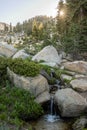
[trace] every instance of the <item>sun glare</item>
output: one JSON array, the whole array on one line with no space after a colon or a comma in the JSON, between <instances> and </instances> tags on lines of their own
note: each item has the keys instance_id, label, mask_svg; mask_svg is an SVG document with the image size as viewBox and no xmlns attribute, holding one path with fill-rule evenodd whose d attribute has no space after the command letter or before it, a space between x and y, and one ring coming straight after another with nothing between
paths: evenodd
<instances>
[{"instance_id":1,"label":"sun glare","mask_svg":"<svg viewBox=\"0 0 87 130\"><path fill-rule=\"evenodd\" d=\"M60 16L63 16L64 15L64 11L60 11Z\"/></svg>"}]
</instances>

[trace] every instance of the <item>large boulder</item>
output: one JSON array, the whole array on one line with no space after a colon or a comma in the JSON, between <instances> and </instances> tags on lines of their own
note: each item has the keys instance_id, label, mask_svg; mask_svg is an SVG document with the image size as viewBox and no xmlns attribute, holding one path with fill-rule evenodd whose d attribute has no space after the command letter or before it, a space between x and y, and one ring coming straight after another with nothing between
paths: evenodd
<instances>
[{"instance_id":1,"label":"large boulder","mask_svg":"<svg viewBox=\"0 0 87 130\"><path fill-rule=\"evenodd\" d=\"M6 43L0 43L0 55L2 55L8 57L12 57L17 51L18 50L13 47L13 46Z\"/></svg>"},{"instance_id":2,"label":"large boulder","mask_svg":"<svg viewBox=\"0 0 87 130\"><path fill-rule=\"evenodd\" d=\"M84 98L79 94L70 88L65 88L67 89L62 89L57 91L55 95L55 101L57 102L59 110L60 110L61 116L66 117L75 117L79 116L85 112L87 107L87 103L85 98Z\"/></svg>"},{"instance_id":3,"label":"large boulder","mask_svg":"<svg viewBox=\"0 0 87 130\"><path fill-rule=\"evenodd\" d=\"M72 88L78 91L83 92L87 91L87 78L77 78L79 79L75 79L70 82L71 86L72 86Z\"/></svg>"},{"instance_id":4,"label":"large boulder","mask_svg":"<svg viewBox=\"0 0 87 130\"><path fill-rule=\"evenodd\" d=\"M48 46L46 47L39 52L34 56L33 56L32 60L34 61L38 61L38 62L42 60L46 62L47 63L49 63L53 65L52 63L60 64L61 60L61 58L58 54L56 49L52 46Z\"/></svg>"},{"instance_id":5,"label":"large boulder","mask_svg":"<svg viewBox=\"0 0 87 130\"><path fill-rule=\"evenodd\" d=\"M66 69L77 72L83 74L87 74L87 62L83 61L75 61L73 62L68 62L64 63L64 65L65 69Z\"/></svg>"},{"instance_id":6,"label":"large boulder","mask_svg":"<svg viewBox=\"0 0 87 130\"><path fill-rule=\"evenodd\" d=\"M13 60L15 58L20 58L25 59L29 57L29 55L25 53L25 50L23 49L21 50L20 50L13 56Z\"/></svg>"},{"instance_id":7,"label":"large boulder","mask_svg":"<svg viewBox=\"0 0 87 130\"><path fill-rule=\"evenodd\" d=\"M47 101L50 100L49 89L48 83L46 79L41 75L39 75L35 77L27 77L21 76L16 74L8 68L7 69L7 73L10 80L15 86L21 88L25 89L29 91L35 96L38 103L42 103ZM43 93L45 93L45 96L43 96ZM38 100L38 96L40 99L41 100Z\"/></svg>"}]
</instances>

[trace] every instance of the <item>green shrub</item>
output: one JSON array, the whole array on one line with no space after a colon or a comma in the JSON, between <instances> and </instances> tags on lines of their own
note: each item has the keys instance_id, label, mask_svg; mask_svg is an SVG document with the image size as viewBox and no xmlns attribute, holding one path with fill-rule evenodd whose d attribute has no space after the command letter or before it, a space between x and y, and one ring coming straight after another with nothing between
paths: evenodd
<instances>
[{"instance_id":1,"label":"green shrub","mask_svg":"<svg viewBox=\"0 0 87 130\"><path fill-rule=\"evenodd\" d=\"M12 71L17 74L27 76L33 77L38 75L39 74L41 69L44 69L50 76L51 70L52 67L50 67L46 65L42 65L38 63L28 60L29 59L24 60L17 58L19 59L15 59L10 62L9 61L9 66Z\"/></svg>"},{"instance_id":2,"label":"green shrub","mask_svg":"<svg viewBox=\"0 0 87 130\"><path fill-rule=\"evenodd\" d=\"M17 117L13 118L15 119L10 119L9 123L16 126L18 128L23 125L24 122Z\"/></svg>"},{"instance_id":3,"label":"green shrub","mask_svg":"<svg viewBox=\"0 0 87 130\"><path fill-rule=\"evenodd\" d=\"M39 116L43 114L43 110L41 106L34 101L34 97L27 91L23 89L21 89L14 87L10 88L12 87L6 87L4 88L0 87L0 120L6 120L7 118L7 121L12 121L13 119L13 123L14 121L16 125L17 123L19 124L21 123L20 120L26 120L35 119L39 117Z\"/></svg>"},{"instance_id":4,"label":"green shrub","mask_svg":"<svg viewBox=\"0 0 87 130\"><path fill-rule=\"evenodd\" d=\"M7 67L10 62L11 64L12 59L4 57L0 57L0 85L5 86L6 84L6 80L8 79L7 76Z\"/></svg>"},{"instance_id":5,"label":"green shrub","mask_svg":"<svg viewBox=\"0 0 87 130\"><path fill-rule=\"evenodd\" d=\"M6 72L7 72L6 67L7 69L7 59L2 57L0 57L0 84L4 84L5 81L7 77Z\"/></svg>"},{"instance_id":6,"label":"green shrub","mask_svg":"<svg viewBox=\"0 0 87 130\"><path fill-rule=\"evenodd\" d=\"M5 112L2 112L0 115L0 119L3 121L5 121L7 118L7 116Z\"/></svg>"},{"instance_id":7,"label":"green shrub","mask_svg":"<svg viewBox=\"0 0 87 130\"><path fill-rule=\"evenodd\" d=\"M20 59L14 59L14 61L13 59L9 65L10 69L17 74L27 76L29 76L33 77L39 74L40 70L40 66L37 64L33 62L28 61Z\"/></svg>"}]
</instances>

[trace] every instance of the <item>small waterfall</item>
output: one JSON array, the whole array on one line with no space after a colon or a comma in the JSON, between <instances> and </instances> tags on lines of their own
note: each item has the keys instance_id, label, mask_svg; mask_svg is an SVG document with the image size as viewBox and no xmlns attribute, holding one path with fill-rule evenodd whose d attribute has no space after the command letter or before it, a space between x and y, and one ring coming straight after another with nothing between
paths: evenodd
<instances>
[{"instance_id":1,"label":"small waterfall","mask_svg":"<svg viewBox=\"0 0 87 130\"><path fill-rule=\"evenodd\" d=\"M55 97L51 96L50 105L50 109L49 114L46 115L45 114L44 119L49 122L54 122L58 120L60 120L60 118L56 113L56 111L54 103L54 98Z\"/></svg>"},{"instance_id":2,"label":"small waterfall","mask_svg":"<svg viewBox=\"0 0 87 130\"><path fill-rule=\"evenodd\" d=\"M57 78L56 80L56 74L54 70L52 69L50 74L50 78L55 78L55 84L51 86L53 88L49 89L53 91L50 91L51 97L50 99L49 110L48 114L45 115L44 118L47 122L54 122L60 120L60 116L56 114L56 110L54 102L54 96L53 95L54 93L51 93L54 91L55 92L55 88L59 89L62 87L58 84L60 84L60 82Z\"/></svg>"},{"instance_id":3,"label":"small waterfall","mask_svg":"<svg viewBox=\"0 0 87 130\"><path fill-rule=\"evenodd\" d=\"M53 104L54 106L53 102L54 104L53 97L52 95L51 100L50 107L51 115L53 115Z\"/></svg>"}]
</instances>

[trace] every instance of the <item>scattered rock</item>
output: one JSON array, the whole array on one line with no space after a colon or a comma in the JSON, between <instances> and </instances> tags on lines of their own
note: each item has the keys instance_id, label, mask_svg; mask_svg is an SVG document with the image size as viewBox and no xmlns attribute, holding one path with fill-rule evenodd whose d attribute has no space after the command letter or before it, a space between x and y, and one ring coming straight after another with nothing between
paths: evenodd
<instances>
[{"instance_id":1,"label":"scattered rock","mask_svg":"<svg viewBox=\"0 0 87 130\"><path fill-rule=\"evenodd\" d=\"M70 83L73 89L74 89L78 91L83 92L87 91L87 78L79 78L81 79L76 79L71 81Z\"/></svg>"},{"instance_id":2,"label":"scattered rock","mask_svg":"<svg viewBox=\"0 0 87 130\"><path fill-rule=\"evenodd\" d=\"M87 76L79 74L76 74L74 77L78 79L83 78L87 78Z\"/></svg>"},{"instance_id":3,"label":"scattered rock","mask_svg":"<svg viewBox=\"0 0 87 130\"><path fill-rule=\"evenodd\" d=\"M0 43L0 55L8 57L8 58L13 56L17 51L18 50L13 47L13 46L6 43Z\"/></svg>"},{"instance_id":4,"label":"scattered rock","mask_svg":"<svg viewBox=\"0 0 87 130\"><path fill-rule=\"evenodd\" d=\"M65 74L61 74L61 78L63 81L66 80L72 80L72 76L67 75Z\"/></svg>"},{"instance_id":5,"label":"scattered rock","mask_svg":"<svg viewBox=\"0 0 87 130\"><path fill-rule=\"evenodd\" d=\"M62 89L57 91L55 95L55 102L57 102L58 106L59 109L62 117L76 117L80 115L85 112L85 110L87 107L87 103L85 98L84 98L79 94L70 88L65 88L67 89Z\"/></svg>"},{"instance_id":6,"label":"scattered rock","mask_svg":"<svg viewBox=\"0 0 87 130\"><path fill-rule=\"evenodd\" d=\"M20 50L13 56L13 60L15 58L20 58L25 59L30 56L24 52L26 51L23 49L21 50Z\"/></svg>"},{"instance_id":7,"label":"scattered rock","mask_svg":"<svg viewBox=\"0 0 87 130\"><path fill-rule=\"evenodd\" d=\"M65 69L66 69L77 72L83 74L87 74L87 62L83 61L73 61L75 62L70 62L64 63L64 65Z\"/></svg>"},{"instance_id":8,"label":"scattered rock","mask_svg":"<svg viewBox=\"0 0 87 130\"><path fill-rule=\"evenodd\" d=\"M51 67L58 67L58 64L54 62L55 63L51 62L44 62L39 64L46 65L47 65Z\"/></svg>"}]
</instances>

